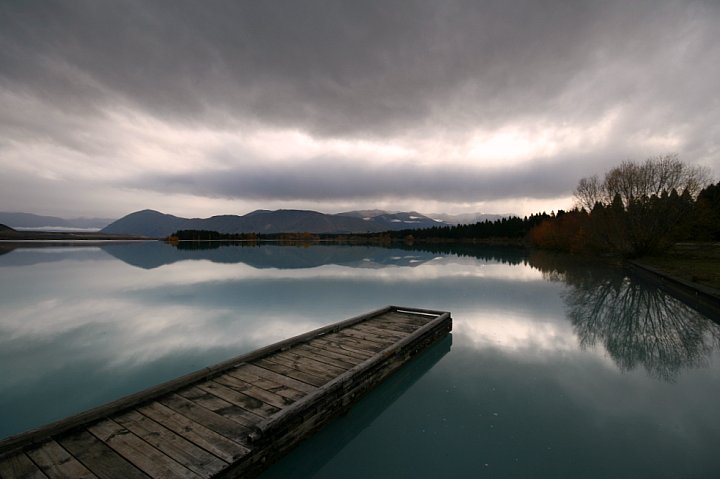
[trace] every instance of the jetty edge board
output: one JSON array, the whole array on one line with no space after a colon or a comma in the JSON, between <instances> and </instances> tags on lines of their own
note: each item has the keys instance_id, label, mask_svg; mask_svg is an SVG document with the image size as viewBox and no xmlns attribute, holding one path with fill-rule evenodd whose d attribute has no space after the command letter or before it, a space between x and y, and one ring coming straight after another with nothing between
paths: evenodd
<instances>
[{"instance_id":1,"label":"jetty edge board","mask_svg":"<svg viewBox=\"0 0 720 479\"><path fill-rule=\"evenodd\" d=\"M251 477L257 475L298 443L347 410L359 399L414 356L445 337L453 329L450 312L394 306L387 307L322 327L214 365L51 424L0 441L0 478L100 478Z\"/></svg>"}]
</instances>

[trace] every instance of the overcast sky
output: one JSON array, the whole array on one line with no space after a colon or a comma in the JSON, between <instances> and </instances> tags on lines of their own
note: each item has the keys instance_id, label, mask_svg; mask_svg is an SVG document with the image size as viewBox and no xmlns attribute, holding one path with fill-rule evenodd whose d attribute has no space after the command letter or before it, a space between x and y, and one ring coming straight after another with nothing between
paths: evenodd
<instances>
[{"instance_id":1,"label":"overcast sky","mask_svg":"<svg viewBox=\"0 0 720 479\"><path fill-rule=\"evenodd\" d=\"M329 212L374 208L436 212L528 213L571 207L573 190L581 177L603 172L622 161L675 152L687 163L708 166L717 179L720 167L720 2L535 0L459 1L150 1L0 1L0 210L69 216L118 217L146 207L182 216L243 214L255 209L301 208Z\"/></svg>"}]
</instances>

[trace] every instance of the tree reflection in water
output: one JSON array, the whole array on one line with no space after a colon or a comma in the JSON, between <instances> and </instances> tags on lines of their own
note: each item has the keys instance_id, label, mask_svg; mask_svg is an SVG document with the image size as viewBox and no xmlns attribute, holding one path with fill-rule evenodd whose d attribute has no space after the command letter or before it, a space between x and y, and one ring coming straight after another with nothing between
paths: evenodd
<instances>
[{"instance_id":1,"label":"tree reflection in water","mask_svg":"<svg viewBox=\"0 0 720 479\"><path fill-rule=\"evenodd\" d=\"M601 343L622 371L631 371L641 364L651 376L668 381L674 381L682 370L707 366L711 355L720 345L720 325L710 320L690 307L654 286L629 277L622 270L593 265L583 267L574 259L539 253L531 255L530 264L540 269L548 279L564 281L569 288L564 297L568 310L568 314L582 347L587 348Z\"/></svg>"}]
</instances>

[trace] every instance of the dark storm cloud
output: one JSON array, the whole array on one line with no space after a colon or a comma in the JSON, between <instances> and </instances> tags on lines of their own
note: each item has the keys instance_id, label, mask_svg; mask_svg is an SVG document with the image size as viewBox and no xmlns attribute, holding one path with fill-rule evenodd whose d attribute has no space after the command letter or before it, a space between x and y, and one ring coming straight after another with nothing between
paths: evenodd
<instances>
[{"instance_id":1,"label":"dark storm cloud","mask_svg":"<svg viewBox=\"0 0 720 479\"><path fill-rule=\"evenodd\" d=\"M224 171L211 171L189 174L168 174L145 176L121 183L123 187L154 190L164 193L181 193L253 200L288 200L331 201L338 198L357 200L408 198L422 200L477 202L521 197L554 198L558 191L569 192L578 177L580 166L569 158L558 164L554 161L522 168L486 170L464 166L416 166L409 162L399 162L377 166L346 159L332 159L322 158L299 162L275 164L271 168L259 165ZM558 171L551 175L547 171Z\"/></svg>"},{"instance_id":2,"label":"dark storm cloud","mask_svg":"<svg viewBox=\"0 0 720 479\"><path fill-rule=\"evenodd\" d=\"M425 126L427 122L443 121L432 128L451 128L456 124L485 124L557 113L566 121L585 120L624 100L648 105L645 96L666 92L670 97L648 99L673 106L672 97L688 93L694 108L710 93L707 88L693 89L695 75L717 73L718 10L711 3L559 1L429 1L333 2L311 1L267 2L98 1L6 2L2 10L0 72L4 87L42 97L68 109L89 110L126 103L154 114L186 121L254 120L335 135L380 134ZM681 119L687 111L674 111Z\"/></svg>"}]
</instances>

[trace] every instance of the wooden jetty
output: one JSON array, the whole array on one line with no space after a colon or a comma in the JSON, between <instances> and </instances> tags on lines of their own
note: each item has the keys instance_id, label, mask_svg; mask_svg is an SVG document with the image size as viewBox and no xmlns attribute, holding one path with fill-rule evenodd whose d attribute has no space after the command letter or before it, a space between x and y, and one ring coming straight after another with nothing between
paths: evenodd
<instances>
[{"instance_id":1,"label":"wooden jetty","mask_svg":"<svg viewBox=\"0 0 720 479\"><path fill-rule=\"evenodd\" d=\"M262 471L299 442L348 409L363 395L414 356L446 336L453 326L449 312L389 306L382 309L320 328L229 360L38 429L0 441L0 479L29 478L175 478L252 477Z\"/></svg>"}]
</instances>

